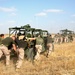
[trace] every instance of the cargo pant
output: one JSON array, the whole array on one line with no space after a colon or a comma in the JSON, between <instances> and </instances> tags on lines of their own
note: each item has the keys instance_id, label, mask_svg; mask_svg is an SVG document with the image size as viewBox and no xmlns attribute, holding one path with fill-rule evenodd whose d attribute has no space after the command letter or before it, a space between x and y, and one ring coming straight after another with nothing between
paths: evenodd
<instances>
[{"instance_id":1,"label":"cargo pant","mask_svg":"<svg viewBox=\"0 0 75 75\"><path fill-rule=\"evenodd\" d=\"M53 43L48 43L47 46L47 56L49 56L50 55L53 50L54 52L54 47Z\"/></svg>"},{"instance_id":2,"label":"cargo pant","mask_svg":"<svg viewBox=\"0 0 75 75\"><path fill-rule=\"evenodd\" d=\"M18 48L17 51L18 55L18 59L16 64L16 68L20 68L22 64L24 57L24 49L22 48Z\"/></svg>"},{"instance_id":3,"label":"cargo pant","mask_svg":"<svg viewBox=\"0 0 75 75\"><path fill-rule=\"evenodd\" d=\"M5 56L6 58L6 65L9 65L10 61L10 52L6 46L2 44L1 46L0 44L0 59L4 53Z\"/></svg>"},{"instance_id":4,"label":"cargo pant","mask_svg":"<svg viewBox=\"0 0 75 75\"><path fill-rule=\"evenodd\" d=\"M42 45L37 45L35 46L37 51L36 53L35 60L39 60L40 58L40 54L42 50Z\"/></svg>"}]
</instances>

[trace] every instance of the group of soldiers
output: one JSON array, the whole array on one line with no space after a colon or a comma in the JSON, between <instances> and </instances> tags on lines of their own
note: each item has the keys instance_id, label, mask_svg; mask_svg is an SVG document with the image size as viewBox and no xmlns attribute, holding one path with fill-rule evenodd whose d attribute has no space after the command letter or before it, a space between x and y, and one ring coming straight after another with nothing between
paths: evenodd
<instances>
[{"instance_id":1,"label":"group of soldiers","mask_svg":"<svg viewBox=\"0 0 75 75\"><path fill-rule=\"evenodd\" d=\"M53 39L51 35L47 35L47 37L45 41L44 40L39 33L37 37L30 38L26 38L25 36L22 38L19 37L21 36L17 36L5 37L7 38L3 37L6 36L4 34L0 34L0 60L2 56L5 55L6 59L6 66L9 66L10 64L10 56L12 51L14 51L14 52L17 56L18 60L17 58L16 65L16 70L20 69L21 66L23 62L25 56L26 56L28 60L34 62L34 60L40 60L40 54L44 52L45 50L47 52L46 57L49 57L50 54L54 48L53 41Z\"/></svg>"},{"instance_id":2,"label":"group of soldiers","mask_svg":"<svg viewBox=\"0 0 75 75\"><path fill-rule=\"evenodd\" d=\"M71 42L73 41L73 36L71 35L62 35L58 33L58 35L57 33L54 37L54 43L58 43L58 44Z\"/></svg>"}]
</instances>

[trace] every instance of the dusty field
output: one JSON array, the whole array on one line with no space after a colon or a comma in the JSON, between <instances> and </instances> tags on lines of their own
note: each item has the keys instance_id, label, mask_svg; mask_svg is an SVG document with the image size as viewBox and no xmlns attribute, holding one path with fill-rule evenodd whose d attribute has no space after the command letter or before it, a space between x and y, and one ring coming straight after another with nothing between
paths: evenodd
<instances>
[{"instance_id":1,"label":"dusty field","mask_svg":"<svg viewBox=\"0 0 75 75\"><path fill-rule=\"evenodd\" d=\"M75 75L75 42L72 43L66 43L58 45L59 44L55 44L55 51L51 53L50 57L48 58L45 57L45 55L41 55L41 59L39 61L35 61L34 64L34 65L30 62L25 59L24 58L23 64L21 68L18 72L15 71L15 67L16 59L15 57L10 59L12 60L9 62L11 62L9 67L6 67L5 64L5 59L1 60L0 63L0 75Z\"/></svg>"}]
</instances>

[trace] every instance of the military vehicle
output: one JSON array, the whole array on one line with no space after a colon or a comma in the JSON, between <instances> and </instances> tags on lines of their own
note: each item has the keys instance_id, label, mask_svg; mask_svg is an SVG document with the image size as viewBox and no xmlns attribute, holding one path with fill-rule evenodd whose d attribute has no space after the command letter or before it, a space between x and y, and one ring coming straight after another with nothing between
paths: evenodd
<instances>
[{"instance_id":1,"label":"military vehicle","mask_svg":"<svg viewBox=\"0 0 75 75\"><path fill-rule=\"evenodd\" d=\"M60 32L59 33L55 35L54 40L55 38L55 43L60 43L69 42L73 41L73 37L75 37L74 31L69 30L67 29L63 29L65 30L60 30Z\"/></svg>"},{"instance_id":2,"label":"military vehicle","mask_svg":"<svg viewBox=\"0 0 75 75\"><path fill-rule=\"evenodd\" d=\"M66 35L70 35L74 34L74 32L70 30L66 29L62 30L60 30L61 35L66 36Z\"/></svg>"},{"instance_id":3,"label":"military vehicle","mask_svg":"<svg viewBox=\"0 0 75 75\"><path fill-rule=\"evenodd\" d=\"M28 37L32 37L35 36L36 38L37 34L41 34L42 37L47 37L48 32L49 31L40 29L30 28L32 27L28 24L20 27L15 27L9 28L9 36L13 35L13 33L16 37L16 35L21 36L19 35L24 35Z\"/></svg>"},{"instance_id":4,"label":"military vehicle","mask_svg":"<svg viewBox=\"0 0 75 75\"><path fill-rule=\"evenodd\" d=\"M67 29L63 29L65 30L60 30L61 37L62 35L64 37L66 42L70 42L73 41L74 31L69 30Z\"/></svg>"}]
</instances>

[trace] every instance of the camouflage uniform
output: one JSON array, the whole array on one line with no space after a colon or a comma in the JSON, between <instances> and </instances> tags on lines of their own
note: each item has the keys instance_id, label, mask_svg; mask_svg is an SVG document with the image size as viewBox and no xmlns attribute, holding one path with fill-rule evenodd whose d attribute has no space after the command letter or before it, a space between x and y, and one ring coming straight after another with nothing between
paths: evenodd
<instances>
[{"instance_id":1,"label":"camouflage uniform","mask_svg":"<svg viewBox=\"0 0 75 75\"><path fill-rule=\"evenodd\" d=\"M16 64L16 68L20 68L22 64L24 57L24 50L27 45L27 44L24 40L20 39L22 40L16 39L15 41L18 47L17 50L18 59Z\"/></svg>"},{"instance_id":2,"label":"camouflage uniform","mask_svg":"<svg viewBox=\"0 0 75 75\"><path fill-rule=\"evenodd\" d=\"M51 36L48 35L47 40L47 56L51 54L52 50L54 50L53 40Z\"/></svg>"},{"instance_id":3,"label":"camouflage uniform","mask_svg":"<svg viewBox=\"0 0 75 75\"><path fill-rule=\"evenodd\" d=\"M12 38L8 37L4 39L3 39L1 44L0 47L0 59L3 54L6 56L6 65L9 65L10 59L10 50L8 50L8 47L12 44L14 44L14 42Z\"/></svg>"},{"instance_id":4,"label":"camouflage uniform","mask_svg":"<svg viewBox=\"0 0 75 75\"><path fill-rule=\"evenodd\" d=\"M35 59L37 59L35 60L40 59L40 54L42 51L42 45L44 41L43 42L43 38L39 37L37 37L36 40L36 45L35 46L37 51L36 54Z\"/></svg>"},{"instance_id":5,"label":"camouflage uniform","mask_svg":"<svg viewBox=\"0 0 75 75\"><path fill-rule=\"evenodd\" d=\"M19 48L17 49L18 55L18 59L16 64L16 68L20 68L22 64L24 57L24 49L23 48Z\"/></svg>"},{"instance_id":6,"label":"camouflage uniform","mask_svg":"<svg viewBox=\"0 0 75 75\"><path fill-rule=\"evenodd\" d=\"M64 38L65 43L70 42L68 40L68 36L65 36L65 40Z\"/></svg>"},{"instance_id":7,"label":"camouflage uniform","mask_svg":"<svg viewBox=\"0 0 75 75\"><path fill-rule=\"evenodd\" d=\"M56 35L54 38L54 43L59 43L60 41L59 37Z\"/></svg>"},{"instance_id":8,"label":"camouflage uniform","mask_svg":"<svg viewBox=\"0 0 75 75\"><path fill-rule=\"evenodd\" d=\"M6 58L6 65L9 65L10 57L10 52L6 46L2 44L1 46L0 44L0 59L2 57L3 53L5 54Z\"/></svg>"},{"instance_id":9,"label":"camouflage uniform","mask_svg":"<svg viewBox=\"0 0 75 75\"><path fill-rule=\"evenodd\" d=\"M61 39L60 43L63 43L64 39L62 35L60 38Z\"/></svg>"}]
</instances>

